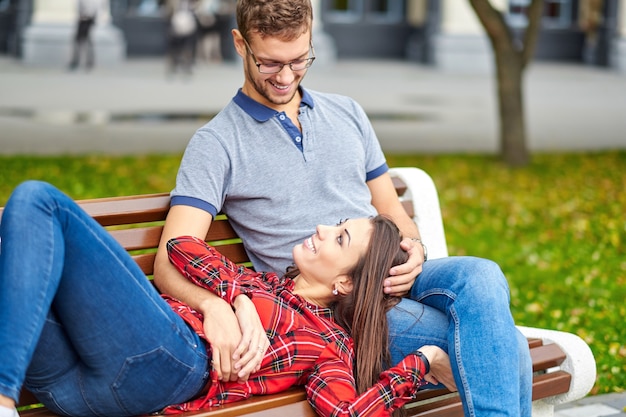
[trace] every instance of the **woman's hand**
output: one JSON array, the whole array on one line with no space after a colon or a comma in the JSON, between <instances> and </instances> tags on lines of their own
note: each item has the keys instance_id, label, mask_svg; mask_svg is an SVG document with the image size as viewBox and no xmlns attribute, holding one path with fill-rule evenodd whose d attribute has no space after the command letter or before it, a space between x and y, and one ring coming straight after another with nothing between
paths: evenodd
<instances>
[{"instance_id":1,"label":"woman's hand","mask_svg":"<svg viewBox=\"0 0 626 417\"><path fill-rule=\"evenodd\" d=\"M244 295L239 295L234 302L235 310L227 303L220 299L211 300L202 310L205 318L203 324L204 330L212 348L212 364L219 380L228 381L238 381L243 382L247 380L250 374L258 370L265 352L269 346L269 341L255 308L250 299Z\"/></svg>"},{"instance_id":2,"label":"woman's hand","mask_svg":"<svg viewBox=\"0 0 626 417\"><path fill-rule=\"evenodd\" d=\"M259 370L265 353L270 343L255 307L250 298L244 295L238 295L234 301L235 312L241 331L241 340L234 353L236 379L242 382L246 381L251 374Z\"/></svg>"},{"instance_id":3,"label":"woman's hand","mask_svg":"<svg viewBox=\"0 0 626 417\"><path fill-rule=\"evenodd\" d=\"M203 329L212 349L212 366L217 374L218 379L225 381L237 379L237 373L235 369L235 352L242 339L242 335L237 318L232 308L228 303L221 299L215 297L210 303L206 303L207 307L201 310L204 316Z\"/></svg>"},{"instance_id":4,"label":"woman's hand","mask_svg":"<svg viewBox=\"0 0 626 417\"><path fill-rule=\"evenodd\" d=\"M428 345L429 346L424 346L418 349L421 353L425 355L428 360L430 365L430 372L423 377L428 382L434 385L441 383L450 391L457 391L457 389L453 376L450 362L448 354L439 347Z\"/></svg>"},{"instance_id":5,"label":"woman's hand","mask_svg":"<svg viewBox=\"0 0 626 417\"><path fill-rule=\"evenodd\" d=\"M390 271L391 276L386 279L384 283L384 293L397 296L403 296L409 292L414 283L417 276L422 270L422 265L424 261L424 257L423 248L421 244L409 238L404 238L401 243L401 248L406 251L409 255L407 262L403 264L394 266Z\"/></svg>"}]
</instances>

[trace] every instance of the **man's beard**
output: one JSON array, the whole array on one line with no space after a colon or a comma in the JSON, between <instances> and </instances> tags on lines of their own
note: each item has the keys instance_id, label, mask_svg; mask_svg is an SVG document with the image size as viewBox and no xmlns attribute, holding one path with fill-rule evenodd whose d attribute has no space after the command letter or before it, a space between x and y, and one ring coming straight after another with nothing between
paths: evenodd
<instances>
[{"instance_id":1,"label":"man's beard","mask_svg":"<svg viewBox=\"0 0 626 417\"><path fill-rule=\"evenodd\" d=\"M260 81L253 77L251 71L250 66L247 66L246 71L246 76L248 80L256 92L264 98L270 103L276 105L284 105L290 103L298 92L298 88L295 88L290 96L287 97L281 96L280 99L273 98L269 90L271 87L267 87L268 80ZM302 82L303 76L298 75L294 81L299 87L301 80Z\"/></svg>"}]
</instances>

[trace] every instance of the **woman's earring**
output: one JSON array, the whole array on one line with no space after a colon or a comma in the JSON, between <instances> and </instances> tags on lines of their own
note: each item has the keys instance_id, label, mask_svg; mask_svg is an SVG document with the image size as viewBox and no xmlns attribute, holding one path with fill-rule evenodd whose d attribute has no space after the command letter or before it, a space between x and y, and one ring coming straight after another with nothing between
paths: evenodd
<instances>
[{"instance_id":1,"label":"woman's earring","mask_svg":"<svg viewBox=\"0 0 626 417\"><path fill-rule=\"evenodd\" d=\"M333 288L332 293L334 296L337 296L339 293L337 289L338 288Z\"/></svg>"}]
</instances>

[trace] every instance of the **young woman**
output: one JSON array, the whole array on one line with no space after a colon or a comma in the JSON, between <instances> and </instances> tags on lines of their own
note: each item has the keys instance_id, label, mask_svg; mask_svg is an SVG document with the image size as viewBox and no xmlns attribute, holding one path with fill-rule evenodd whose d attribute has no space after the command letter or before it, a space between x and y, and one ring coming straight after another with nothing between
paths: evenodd
<instances>
[{"instance_id":1,"label":"young woman","mask_svg":"<svg viewBox=\"0 0 626 417\"><path fill-rule=\"evenodd\" d=\"M5 207L0 229L0 416L16 416L15 403L23 384L49 408L60 415L136 415L159 411L174 412L240 400L250 395L277 392L294 385L305 385L312 404L320 415L349 412L359 415L384 415L403 405L426 380L431 362L430 382L437 382L436 367L446 368L448 357L437 347L424 347L385 372L380 373L387 359L384 311L393 301L378 291L395 255L403 257L398 229L384 218L350 220L337 226L319 227L317 233L292 250L296 267L284 277L256 272L235 266L203 242L190 237L170 240L168 248L171 261L185 277L220 296L238 311L256 307L268 333L269 344L259 344L258 354L263 356L260 367L246 380L220 379L209 358L216 359L204 337L202 317L188 306L159 294L124 249L110 235L68 197L49 184L30 180L17 187ZM339 322L349 330L357 324L368 329L355 340L356 362L350 338Z\"/></svg>"}]
</instances>

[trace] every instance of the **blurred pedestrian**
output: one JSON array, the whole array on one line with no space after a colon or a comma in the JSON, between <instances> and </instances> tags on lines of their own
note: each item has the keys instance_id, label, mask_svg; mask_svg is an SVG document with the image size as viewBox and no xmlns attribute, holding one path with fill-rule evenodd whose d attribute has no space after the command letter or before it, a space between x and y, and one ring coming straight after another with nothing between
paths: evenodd
<instances>
[{"instance_id":1,"label":"blurred pedestrian","mask_svg":"<svg viewBox=\"0 0 626 417\"><path fill-rule=\"evenodd\" d=\"M169 22L168 68L168 75L173 75L180 70L185 75L191 75L198 28L197 12L198 0L168 0L166 7L166 11Z\"/></svg>"},{"instance_id":2,"label":"blurred pedestrian","mask_svg":"<svg viewBox=\"0 0 626 417\"><path fill-rule=\"evenodd\" d=\"M599 57L598 55L600 43L601 29L604 22L604 0L581 0L579 7L579 24L585 35L585 41L583 47L583 59L585 63L593 65L598 63Z\"/></svg>"},{"instance_id":3,"label":"blurred pedestrian","mask_svg":"<svg viewBox=\"0 0 626 417\"><path fill-rule=\"evenodd\" d=\"M218 23L218 14L220 10L220 2L217 0L200 0L197 15L199 24L196 51L200 59L207 62L214 61L218 62L221 61L220 32L220 27Z\"/></svg>"},{"instance_id":4,"label":"blurred pedestrian","mask_svg":"<svg viewBox=\"0 0 626 417\"><path fill-rule=\"evenodd\" d=\"M77 26L74 39L72 59L69 65L69 70L74 70L78 68L80 63L81 54L85 54L85 66L87 70L93 69L95 58L94 46L90 35L92 28L95 24L98 12L101 7L101 0L77 0L78 18Z\"/></svg>"}]
</instances>

